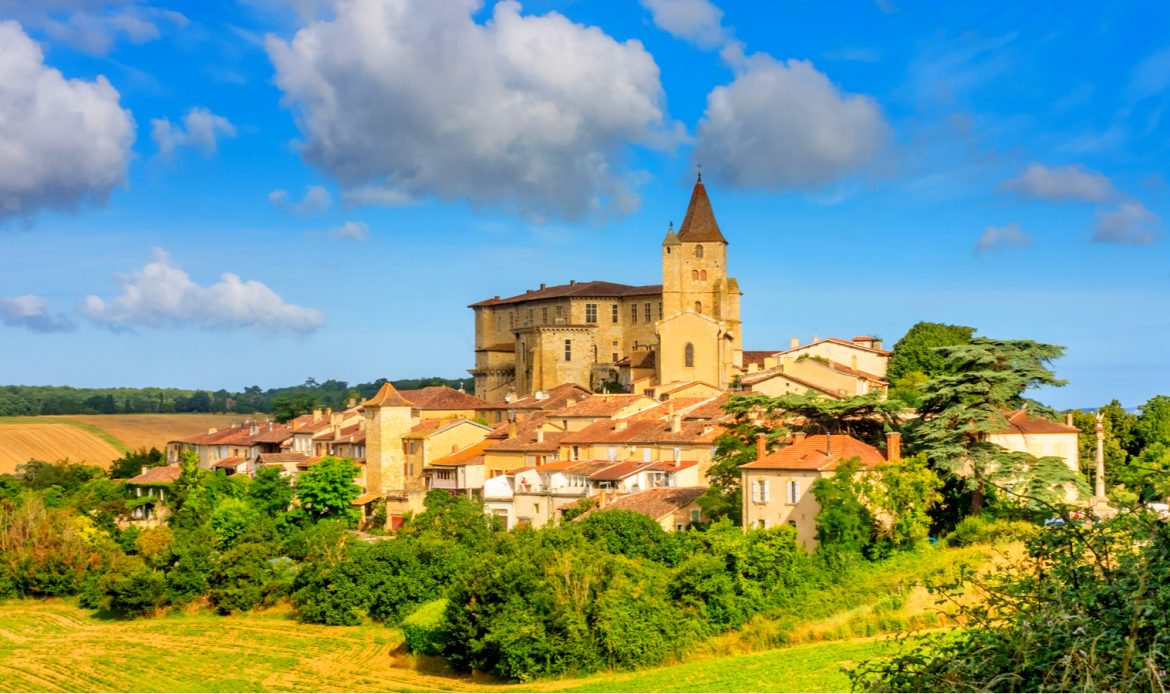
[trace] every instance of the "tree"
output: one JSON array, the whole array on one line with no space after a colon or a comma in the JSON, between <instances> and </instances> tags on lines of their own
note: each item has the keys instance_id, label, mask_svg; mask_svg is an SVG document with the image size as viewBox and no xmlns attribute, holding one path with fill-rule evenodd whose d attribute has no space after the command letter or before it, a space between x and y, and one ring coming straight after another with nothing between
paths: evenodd
<instances>
[{"instance_id":1,"label":"tree","mask_svg":"<svg viewBox=\"0 0 1170 694\"><path fill-rule=\"evenodd\" d=\"M835 401L814 393L802 395L787 395L776 398L769 404L768 411L782 413L791 420L802 421L801 429L810 434L845 434L874 445L882 445L885 432L897 426L899 412L905 407L902 403L884 399L881 393L874 392Z\"/></svg>"},{"instance_id":2,"label":"tree","mask_svg":"<svg viewBox=\"0 0 1170 694\"><path fill-rule=\"evenodd\" d=\"M897 462L880 466L870 473L866 490L867 502L876 520L877 534L876 540L895 549L911 549L928 541L931 522L931 511L942 499L940 492L942 481L935 472L928 467L925 455L919 455Z\"/></svg>"},{"instance_id":3,"label":"tree","mask_svg":"<svg viewBox=\"0 0 1170 694\"><path fill-rule=\"evenodd\" d=\"M914 405L922 392L920 386L930 379L944 374L947 367L945 358L937 349L971 343L975 329L970 327L928 322L919 322L914 325L893 348L888 365L887 376L895 395L902 395L902 399Z\"/></svg>"},{"instance_id":4,"label":"tree","mask_svg":"<svg viewBox=\"0 0 1170 694\"><path fill-rule=\"evenodd\" d=\"M280 468L273 466L263 466L258 470L248 489L248 501L258 512L274 518L279 516L287 511L293 499L294 493L288 477L284 476Z\"/></svg>"},{"instance_id":5,"label":"tree","mask_svg":"<svg viewBox=\"0 0 1170 694\"><path fill-rule=\"evenodd\" d=\"M275 397L272 401L272 413L276 421L284 423L301 415L310 413L319 406L319 401L316 395L310 392L299 392Z\"/></svg>"},{"instance_id":6,"label":"tree","mask_svg":"<svg viewBox=\"0 0 1170 694\"><path fill-rule=\"evenodd\" d=\"M1135 439L1136 448L1140 451L1157 444L1170 445L1170 396L1160 395L1152 398L1141 406L1141 412L1134 423L1133 432Z\"/></svg>"},{"instance_id":7,"label":"tree","mask_svg":"<svg viewBox=\"0 0 1170 694\"><path fill-rule=\"evenodd\" d=\"M296 495L302 506L315 520L326 519L344 519L353 526L359 518L359 512L351 506L351 503L362 491L354 482L360 470L350 459L327 456L321 461L310 467L308 471L299 476L296 487Z\"/></svg>"},{"instance_id":8,"label":"tree","mask_svg":"<svg viewBox=\"0 0 1170 694\"><path fill-rule=\"evenodd\" d=\"M716 439L712 466L708 472L710 487L698 500L705 515L713 520L727 518L737 525L742 523L742 476L739 467L757 459L757 437L763 435L767 437L766 448L771 449L782 437L787 436L787 429L780 427L772 429L765 424L775 420L776 414L773 410L776 401L768 396L755 394L751 395L732 395L723 406L724 412L732 416L731 422L726 425L725 432Z\"/></svg>"},{"instance_id":9,"label":"tree","mask_svg":"<svg viewBox=\"0 0 1170 694\"><path fill-rule=\"evenodd\" d=\"M982 511L984 499L989 487L1027 472L1019 470L1020 457L1010 455L1001 447L987 440L989 435L1007 428L1006 414L1020 405L1024 391L1040 385L1060 386L1066 383L1055 377L1048 364L1063 355L1064 348L1025 340L997 340L976 337L970 344L938 348L945 360L942 374L930 380L920 408L921 418L913 426L914 438L936 468L944 474L960 479L971 493L970 514L977 515Z\"/></svg>"},{"instance_id":10,"label":"tree","mask_svg":"<svg viewBox=\"0 0 1170 694\"><path fill-rule=\"evenodd\" d=\"M212 506L206 484L208 473L199 466L199 457L192 451L183 451L180 461L181 475L172 486L167 497L167 503L173 514L167 520L172 528L193 529L206 523Z\"/></svg>"},{"instance_id":11,"label":"tree","mask_svg":"<svg viewBox=\"0 0 1170 694\"><path fill-rule=\"evenodd\" d=\"M146 469L164 465L166 461L166 455L153 446L149 451L144 447L136 451L130 451L112 462L107 475L112 479L127 479L139 475Z\"/></svg>"},{"instance_id":12,"label":"tree","mask_svg":"<svg viewBox=\"0 0 1170 694\"><path fill-rule=\"evenodd\" d=\"M849 556L859 556L868 547L875 530L875 523L873 515L863 502L866 484L858 458L851 458L840 463L833 475L816 480L810 489L821 507L816 519L816 535L820 551L825 556L847 561Z\"/></svg>"}]
</instances>

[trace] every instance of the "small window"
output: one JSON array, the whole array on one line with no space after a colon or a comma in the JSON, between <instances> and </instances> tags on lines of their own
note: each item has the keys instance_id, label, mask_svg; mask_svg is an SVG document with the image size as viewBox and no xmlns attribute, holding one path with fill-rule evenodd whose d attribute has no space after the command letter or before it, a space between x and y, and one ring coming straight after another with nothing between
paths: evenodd
<instances>
[{"instance_id":1,"label":"small window","mask_svg":"<svg viewBox=\"0 0 1170 694\"><path fill-rule=\"evenodd\" d=\"M638 317L638 307L636 303L631 303L631 323L637 323Z\"/></svg>"},{"instance_id":2,"label":"small window","mask_svg":"<svg viewBox=\"0 0 1170 694\"><path fill-rule=\"evenodd\" d=\"M619 304L612 304L611 308L612 318L612 323L616 324L619 323Z\"/></svg>"},{"instance_id":3,"label":"small window","mask_svg":"<svg viewBox=\"0 0 1170 694\"><path fill-rule=\"evenodd\" d=\"M527 316L526 320L525 325L531 325L533 321L534 314L534 310L530 307L527 311Z\"/></svg>"},{"instance_id":4,"label":"small window","mask_svg":"<svg viewBox=\"0 0 1170 694\"><path fill-rule=\"evenodd\" d=\"M663 302L659 301L661 302L658 302L658 319L661 320L663 319Z\"/></svg>"},{"instance_id":5,"label":"small window","mask_svg":"<svg viewBox=\"0 0 1170 694\"><path fill-rule=\"evenodd\" d=\"M564 305L558 305L555 312L556 318L558 321L564 318Z\"/></svg>"},{"instance_id":6,"label":"small window","mask_svg":"<svg viewBox=\"0 0 1170 694\"><path fill-rule=\"evenodd\" d=\"M694 365L694 348L692 343L686 343L684 350L684 368L692 368Z\"/></svg>"},{"instance_id":7,"label":"small window","mask_svg":"<svg viewBox=\"0 0 1170 694\"><path fill-rule=\"evenodd\" d=\"M698 313L702 313L703 308L702 306L702 302L700 301L696 301L694 305L694 310Z\"/></svg>"},{"instance_id":8,"label":"small window","mask_svg":"<svg viewBox=\"0 0 1170 694\"><path fill-rule=\"evenodd\" d=\"M795 504L798 502L800 494L800 486L799 481L794 480L787 483L787 504Z\"/></svg>"},{"instance_id":9,"label":"small window","mask_svg":"<svg viewBox=\"0 0 1170 694\"><path fill-rule=\"evenodd\" d=\"M564 357L565 361L572 361L572 346L571 339L565 339L564 344Z\"/></svg>"},{"instance_id":10,"label":"small window","mask_svg":"<svg viewBox=\"0 0 1170 694\"><path fill-rule=\"evenodd\" d=\"M700 273L698 269L693 269L692 272L692 280L697 282L700 278Z\"/></svg>"},{"instance_id":11,"label":"small window","mask_svg":"<svg viewBox=\"0 0 1170 694\"><path fill-rule=\"evenodd\" d=\"M617 352L613 352L611 356L611 363L615 363L619 361L619 355Z\"/></svg>"},{"instance_id":12,"label":"small window","mask_svg":"<svg viewBox=\"0 0 1170 694\"><path fill-rule=\"evenodd\" d=\"M591 304L586 304L585 311L585 322L590 324L597 323L597 304L589 303Z\"/></svg>"},{"instance_id":13,"label":"small window","mask_svg":"<svg viewBox=\"0 0 1170 694\"><path fill-rule=\"evenodd\" d=\"M704 258L704 250L702 245L696 245L694 252L694 256L697 258Z\"/></svg>"},{"instance_id":14,"label":"small window","mask_svg":"<svg viewBox=\"0 0 1170 694\"><path fill-rule=\"evenodd\" d=\"M699 279L705 282L707 279L707 271L705 270L701 270Z\"/></svg>"},{"instance_id":15,"label":"small window","mask_svg":"<svg viewBox=\"0 0 1170 694\"><path fill-rule=\"evenodd\" d=\"M542 324L548 324L548 307L542 307Z\"/></svg>"},{"instance_id":16,"label":"small window","mask_svg":"<svg viewBox=\"0 0 1170 694\"><path fill-rule=\"evenodd\" d=\"M644 320L648 323L652 321L652 313L651 309L652 305L651 303L644 303Z\"/></svg>"},{"instance_id":17,"label":"small window","mask_svg":"<svg viewBox=\"0 0 1170 694\"><path fill-rule=\"evenodd\" d=\"M699 523L701 519L701 511L698 509L690 509L690 519L691 523Z\"/></svg>"}]
</instances>

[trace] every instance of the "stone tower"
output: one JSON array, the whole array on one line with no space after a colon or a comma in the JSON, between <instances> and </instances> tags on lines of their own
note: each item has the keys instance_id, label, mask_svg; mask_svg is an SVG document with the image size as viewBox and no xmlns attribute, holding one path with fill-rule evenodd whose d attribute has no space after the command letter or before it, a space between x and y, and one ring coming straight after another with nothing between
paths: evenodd
<instances>
[{"instance_id":1,"label":"stone tower","mask_svg":"<svg viewBox=\"0 0 1170 694\"><path fill-rule=\"evenodd\" d=\"M388 381L372 399L364 403L366 422L366 491L384 496L399 496L405 492L405 457L402 440L412 429L412 407Z\"/></svg>"},{"instance_id":2,"label":"stone tower","mask_svg":"<svg viewBox=\"0 0 1170 694\"><path fill-rule=\"evenodd\" d=\"M663 272L663 319L657 324L659 383L687 380L701 381L723 388L728 387L742 363L742 342L740 314L740 292L736 279L728 277L727 256L728 243L720 231L700 175L695 185L686 214L677 234L670 228L662 246Z\"/></svg>"}]
</instances>

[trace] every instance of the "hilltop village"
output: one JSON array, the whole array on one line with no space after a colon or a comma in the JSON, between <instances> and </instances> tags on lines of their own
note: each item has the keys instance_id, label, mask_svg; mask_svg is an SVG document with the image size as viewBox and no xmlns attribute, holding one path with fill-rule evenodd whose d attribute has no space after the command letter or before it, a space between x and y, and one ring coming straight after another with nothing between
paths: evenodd
<instances>
[{"instance_id":1,"label":"hilltop village","mask_svg":"<svg viewBox=\"0 0 1170 694\"><path fill-rule=\"evenodd\" d=\"M671 226L661 244L662 284L639 286L593 281L540 287L506 299L496 296L473 304L475 331L474 394L446 387L398 390L387 382L375 396L341 411L315 410L284 423L251 422L167 443L167 463L126 481L137 496L158 498L134 508L134 522L154 525L166 516L166 488L180 478L180 458L187 450L197 455L200 466L227 475L253 475L260 467L275 466L293 478L330 455L357 461L362 494L355 499L367 527L375 522L396 530L407 514L422 512L427 493L435 489L482 501L485 510L509 528L557 523L565 510L588 498L594 507L629 509L649 516L666 530L681 530L706 520L698 499L707 490L717 440L731 422L723 407L733 394L750 393L777 396L809 393L832 401L887 392L888 352L877 337L792 339L786 348L744 351L739 282L729 275L728 247L700 177L678 231ZM900 434L888 433L882 450L845 434L806 436L797 432L769 452L761 438L754 461L741 465L744 527L794 526L801 545L814 547L819 506L811 491L814 481L832 474L843 461L857 459L865 469L901 459ZM1078 468L1077 428L1036 417L1022 410L1009 414L1007 429L993 436L1007 450L1060 458L1074 473Z\"/></svg>"}]
</instances>

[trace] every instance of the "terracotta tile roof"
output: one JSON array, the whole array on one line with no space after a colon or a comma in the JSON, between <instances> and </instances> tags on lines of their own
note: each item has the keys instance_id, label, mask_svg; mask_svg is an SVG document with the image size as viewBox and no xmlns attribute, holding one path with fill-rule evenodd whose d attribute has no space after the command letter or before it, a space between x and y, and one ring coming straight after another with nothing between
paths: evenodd
<instances>
[{"instance_id":1,"label":"terracotta tile roof","mask_svg":"<svg viewBox=\"0 0 1170 694\"><path fill-rule=\"evenodd\" d=\"M764 350L762 351L743 351L742 356L742 361L744 368L752 364L763 366L765 359L774 356L782 350Z\"/></svg>"},{"instance_id":2,"label":"terracotta tile roof","mask_svg":"<svg viewBox=\"0 0 1170 694\"><path fill-rule=\"evenodd\" d=\"M367 408L390 407L409 407L412 405L402 398L398 392L390 382L385 382L374 397L364 403L363 406Z\"/></svg>"},{"instance_id":3,"label":"terracotta tile roof","mask_svg":"<svg viewBox=\"0 0 1170 694\"><path fill-rule=\"evenodd\" d=\"M664 517L689 507L706 491L708 487L678 487L674 488L657 488L619 497L606 505L603 509L593 509L579 517L583 517L599 510L625 510L638 512L657 521Z\"/></svg>"},{"instance_id":4,"label":"terracotta tile roof","mask_svg":"<svg viewBox=\"0 0 1170 694\"><path fill-rule=\"evenodd\" d=\"M479 409L504 410L554 410L563 408L569 399L580 401L593 393L581 385L571 384L563 384L543 393L544 398L537 398L535 393L528 395L510 402L494 402L488 404Z\"/></svg>"},{"instance_id":5,"label":"terracotta tile roof","mask_svg":"<svg viewBox=\"0 0 1170 694\"><path fill-rule=\"evenodd\" d=\"M168 485L177 481L182 473L181 466L177 465L160 466L148 469L143 473L126 480L126 484L143 486L162 485Z\"/></svg>"},{"instance_id":6,"label":"terracotta tile roof","mask_svg":"<svg viewBox=\"0 0 1170 694\"><path fill-rule=\"evenodd\" d=\"M261 464L275 464L293 462L300 462L305 460L309 457L303 453L296 453L291 452L287 453L263 453L258 456L258 462Z\"/></svg>"},{"instance_id":7,"label":"terracotta tile roof","mask_svg":"<svg viewBox=\"0 0 1170 694\"><path fill-rule=\"evenodd\" d=\"M741 378L740 384L749 386L769 380L773 378L782 378L815 391L834 397L840 397L841 393L835 391L807 380L796 377L780 370L780 366L775 368L755 373Z\"/></svg>"},{"instance_id":8,"label":"terracotta tile roof","mask_svg":"<svg viewBox=\"0 0 1170 694\"><path fill-rule=\"evenodd\" d=\"M536 290L530 290L522 294L501 299L497 297L481 301L471 305L471 308L513 304L539 300L562 298L584 298L588 297L607 298L617 298L633 296L662 295L662 285L633 286L602 281L587 281L552 286Z\"/></svg>"},{"instance_id":9,"label":"terracotta tile roof","mask_svg":"<svg viewBox=\"0 0 1170 694\"><path fill-rule=\"evenodd\" d=\"M722 432L721 426L709 420L682 420L679 432L671 432L671 422L665 417L634 417L615 420L607 420L596 422L578 431L565 434L561 440L561 444L602 444L677 443L696 444L713 442Z\"/></svg>"},{"instance_id":10,"label":"terracotta tile roof","mask_svg":"<svg viewBox=\"0 0 1170 694\"><path fill-rule=\"evenodd\" d=\"M552 432L546 431L543 436L544 441L539 443L536 439L536 429L532 428L526 431L518 429L517 436L493 443L488 443L486 450L496 452L512 452L555 453L559 448L559 444L565 435L565 432L556 431Z\"/></svg>"},{"instance_id":11,"label":"terracotta tile roof","mask_svg":"<svg viewBox=\"0 0 1170 694\"><path fill-rule=\"evenodd\" d=\"M360 495L351 501L351 506L363 506L377 500L383 496L379 493L375 492L367 492Z\"/></svg>"},{"instance_id":12,"label":"terracotta tile roof","mask_svg":"<svg viewBox=\"0 0 1170 694\"><path fill-rule=\"evenodd\" d=\"M490 441L485 439L473 445L438 459L428 464L428 467L436 466L443 467L456 467L463 466L482 465L484 461L484 449L489 445Z\"/></svg>"},{"instance_id":13,"label":"terracotta tile roof","mask_svg":"<svg viewBox=\"0 0 1170 694\"><path fill-rule=\"evenodd\" d=\"M596 481L618 481L644 471L676 471L686 469L696 465L697 461L681 461L677 466L671 461L646 462L640 461L625 461L616 463L606 463L606 467L589 475L589 479Z\"/></svg>"},{"instance_id":14,"label":"terracotta tile roof","mask_svg":"<svg viewBox=\"0 0 1170 694\"><path fill-rule=\"evenodd\" d=\"M614 463L598 461L552 461L532 468L539 473L563 472L569 474L585 476L587 477L600 470L614 465Z\"/></svg>"},{"instance_id":15,"label":"terracotta tile roof","mask_svg":"<svg viewBox=\"0 0 1170 694\"><path fill-rule=\"evenodd\" d=\"M443 420L427 418L421 420L411 428L409 433L402 438L424 438L441 428L446 422Z\"/></svg>"},{"instance_id":16,"label":"terracotta tile roof","mask_svg":"<svg viewBox=\"0 0 1170 694\"><path fill-rule=\"evenodd\" d=\"M249 429L247 425L234 425L229 427L212 432L197 434L186 439L177 439L170 441L173 443L182 443L194 445L212 445L233 442L228 440L238 439L241 436L247 437Z\"/></svg>"},{"instance_id":17,"label":"terracotta tile roof","mask_svg":"<svg viewBox=\"0 0 1170 694\"><path fill-rule=\"evenodd\" d=\"M710 397L674 398L670 402L674 404L676 412L682 415L684 419L706 419L721 420L727 416L723 408L731 394L725 393Z\"/></svg>"},{"instance_id":18,"label":"terracotta tile roof","mask_svg":"<svg viewBox=\"0 0 1170 694\"><path fill-rule=\"evenodd\" d=\"M480 409L489 403L465 392L454 389L447 386L432 386L414 390L399 390L401 397L419 409L436 410L469 410Z\"/></svg>"},{"instance_id":19,"label":"terracotta tile roof","mask_svg":"<svg viewBox=\"0 0 1170 694\"><path fill-rule=\"evenodd\" d=\"M871 468L884 463L885 459L877 449L848 435L837 434L832 436L822 435L815 435L776 451L761 459L739 466L744 469L812 470L816 471L835 470L842 461L856 457L860 459L863 466Z\"/></svg>"},{"instance_id":20,"label":"terracotta tile roof","mask_svg":"<svg viewBox=\"0 0 1170 694\"><path fill-rule=\"evenodd\" d=\"M875 382L886 383L886 378L848 366L839 362L829 360L828 364L829 368L845 374L860 377Z\"/></svg>"},{"instance_id":21,"label":"terracotta tile roof","mask_svg":"<svg viewBox=\"0 0 1170 694\"><path fill-rule=\"evenodd\" d=\"M687 211L678 232L678 239L683 242L726 242L718 227L705 189L700 176L694 187Z\"/></svg>"},{"instance_id":22,"label":"terracotta tile roof","mask_svg":"<svg viewBox=\"0 0 1170 694\"><path fill-rule=\"evenodd\" d=\"M291 437L292 431L290 427L283 425L271 424L271 429L269 423L261 426L260 430L257 434L249 436L249 441L253 443L280 443Z\"/></svg>"},{"instance_id":23,"label":"terracotta tile roof","mask_svg":"<svg viewBox=\"0 0 1170 694\"><path fill-rule=\"evenodd\" d=\"M627 366L631 368L648 369L656 368L656 350L646 350L644 351L636 352L632 355L628 355L617 362L616 366Z\"/></svg>"},{"instance_id":24,"label":"terracotta tile roof","mask_svg":"<svg viewBox=\"0 0 1170 694\"><path fill-rule=\"evenodd\" d=\"M477 350L475 351L498 352L515 352L515 343L503 342L505 343L497 343Z\"/></svg>"},{"instance_id":25,"label":"terracotta tile roof","mask_svg":"<svg viewBox=\"0 0 1170 694\"><path fill-rule=\"evenodd\" d=\"M247 462L247 458L241 457L229 457L220 460L213 464L212 467L223 469L236 467L241 464Z\"/></svg>"},{"instance_id":26,"label":"terracotta tile roof","mask_svg":"<svg viewBox=\"0 0 1170 694\"><path fill-rule=\"evenodd\" d=\"M644 400L644 409L658 405L653 400L644 395L626 394L596 394L574 402L571 406L561 408L548 413L549 418L598 417L610 417L627 408Z\"/></svg>"},{"instance_id":27,"label":"terracotta tile roof","mask_svg":"<svg viewBox=\"0 0 1170 694\"><path fill-rule=\"evenodd\" d=\"M1007 428L993 433L1000 434L1056 434L1079 433L1079 428L1050 421L1041 417L1033 417L1025 410L1016 410L1006 415L1008 423Z\"/></svg>"},{"instance_id":28,"label":"terracotta tile roof","mask_svg":"<svg viewBox=\"0 0 1170 694\"><path fill-rule=\"evenodd\" d=\"M837 338L826 338L822 340L856 348L861 350L868 351L883 355L889 355L891 352L878 348L864 345L848 340Z\"/></svg>"}]
</instances>

